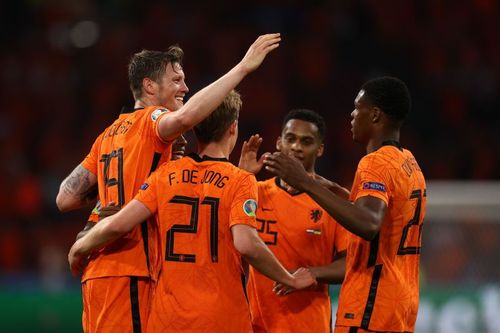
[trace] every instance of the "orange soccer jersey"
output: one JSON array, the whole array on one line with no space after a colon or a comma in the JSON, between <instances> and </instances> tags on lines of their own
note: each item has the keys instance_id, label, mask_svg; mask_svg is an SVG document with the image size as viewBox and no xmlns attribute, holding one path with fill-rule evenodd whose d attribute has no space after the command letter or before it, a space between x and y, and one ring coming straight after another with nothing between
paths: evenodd
<instances>
[{"instance_id":1,"label":"orange soccer jersey","mask_svg":"<svg viewBox=\"0 0 500 333\"><path fill-rule=\"evenodd\" d=\"M170 156L171 143L163 142L158 136L156 127L159 117L168 110L153 106L144 109L128 110L123 110L118 119L99 136L94 143L90 152L81 164L84 168L97 175L98 180L99 198L103 207L112 201L121 206L129 202L137 192L140 186L148 176L158 165L169 160ZM147 224L144 224L92 255L81 281L93 278L116 276L139 276L148 277L150 273L148 269L148 253L155 254L148 248L155 242L148 242L148 233Z\"/></svg>"},{"instance_id":2,"label":"orange soccer jersey","mask_svg":"<svg viewBox=\"0 0 500 333\"><path fill-rule=\"evenodd\" d=\"M161 167L146 181L136 198L144 204L155 215L161 237L161 250L163 257L163 263L153 299L148 325L148 332L251 332L250 314L244 291L242 277L243 273L240 256L234 246L230 228L236 224L244 224L255 227L255 214L257 194L257 184L253 175L234 166L224 159L201 158L197 155L193 154L179 160L170 162Z\"/></svg>"},{"instance_id":3,"label":"orange soccer jersey","mask_svg":"<svg viewBox=\"0 0 500 333\"><path fill-rule=\"evenodd\" d=\"M341 288L336 324L340 326L357 327L371 331L412 332L416 321L419 296L419 263L422 227L426 206L426 187L424 177L413 155L407 150L400 148L398 142L387 143L376 151L365 156L359 163L352 189L351 198L353 202L364 196L372 196L383 200L387 205L387 211L379 233L372 242L353 236L349 244L346 267L346 276Z\"/></svg>"},{"instance_id":4,"label":"orange soccer jersey","mask_svg":"<svg viewBox=\"0 0 500 333\"><path fill-rule=\"evenodd\" d=\"M337 253L347 249L347 231L342 227L305 193L290 194L280 186L278 177L258 183L259 205L257 211L258 233L286 269L293 270L300 267L317 266L323 266L331 263ZM313 290L295 292L285 297L278 296L272 292L274 282L250 267L250 273L247 289L252 315L252 321L254 332L331 332L331 303L327 285L321 283Z\"/></svg>"}]
</instances>

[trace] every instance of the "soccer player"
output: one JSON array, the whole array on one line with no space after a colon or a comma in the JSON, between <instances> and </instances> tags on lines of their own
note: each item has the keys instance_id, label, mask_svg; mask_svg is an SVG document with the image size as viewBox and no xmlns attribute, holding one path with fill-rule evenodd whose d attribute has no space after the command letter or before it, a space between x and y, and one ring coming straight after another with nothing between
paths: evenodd
<instances>
[{"instance_id":1,"label":"soccer player","mask_svg":"<svg viewBox=\"0 0 500 333\"><path fill-rule=\"evenodd\" d=\"M83 237L99 220L114 214L119 211L120 207L116 206L115 202L108 203L108 206L102 207L100 201L98 200L94 208L88 218L87 223L82 231L78 233L76 239ZM185 149L187 144L187 140L185 139L184 135L181 135L172 143L171 160L176 160L183 157L185 153Z\"/></svg>"},{"instance_id":2,"label":"soccer player","mask_svg":"<svg viewBox=\"0 0 500 333\"><path fill-rule=\"evenodd\" d=\"M206 119L194 128L199 144L198 154L192 154L179 160L170 162L160 167L142 186L137 196L118 213L99 222L87 235L76 242L70 251L69 260L72 271L77 273L82 261L90 251L126 233L154 214L161 237L162 268L156 288L148 324L148 332L251 332L250 312L245 298L240 254L252 265L264 274L289 286L304 288L315 284L314 276L307 270L302 268L293 276L284 269L259 237L255 228L255 212L257 205L257 185L254 175L234 166L228 160L238 137L238 114L242 103L238 93L231 92L220 107Z\"/></svg>"},{"instance_id":3,"label":"soccer player","mask_svg":"<svg viewBox=\"0 0 500 333\"><path fill-rule=\"evenodd\" d=\"M257 38L240 62L222 77L197 93L185 104L183 100L188 90L182 66L183 51L178 47L170 47L166 52L143 51L134 55L129 65L129 76L130 86L136 102L134 110L127 110L97 138L88 156L62 183L56 201L61 212L85 206L89 192L98 184L100 201L104 207L113 202L120 208L132 199L148 175L160 165L169 160L172 141L205 118L221 103L226 95L248 74L259 67L267 54L279 46L280 34L267 34ZM153 238L158 234L144 223L98 252L92 254L82 277L82 292L84 300L83 326L85 332L144 332L151 291L151 277L156 278L159 260L155 248L157 241Z\"/></svg>"},{"instance_id":4,"label":"soccer player","mask_svg":"<svg viewBox=\"0 0 500 333\"><path fill-rule=\"evenodd\" d=\"M346 261L346 274L341 288L335 332L413 332L417 316L419 295L419 263L422 228L426 207L426 186L423 174L414 156L399 143L400 129L410 109L410 95L406 85L399 79L391 77L380 77L364 83L355 100L351 123L353 140L366 146L367 155L362 158L358 165L351 192L351 202L342 199L325 189L306 173L300 162L283 154L275 153L264 160L267 169L281 177L291 185L306 192L322 207L343 226L357 236L350 241Z\"/></svg>"},{"instance_id":5,"label":"soccer player","mask_svg":"<svg viewBox=\"0 0 500 333\"><path fill-rule=\"evenodd\" d=\"M308 267L320 283L316 288L302 291L281 297L273 293L273 281L251 268L247 286L247 290L252 316L253 332L331 332L331 302L328 289L328 283L342 283L345 270L345 251L347 247L347 232L314 201L306 193L290 188L280 177L275 177L258 183L258 192L259 204L256 215L259 235L278 259L287 269L292 271L299 267ZM281 133L276 142L276 150L299 159L310 177L322 178L314 172L316 159L323 155L324 148L325 124L323 118L313 110L297 109L289 112L284 118ZM256 173L263 167L262 158L256 160L256 153L263 140L256 135L244 143L240 160L240 167ZM331 189L347 198L350 193L331 181L328 185Z\"/></svg>"}]
</instances>

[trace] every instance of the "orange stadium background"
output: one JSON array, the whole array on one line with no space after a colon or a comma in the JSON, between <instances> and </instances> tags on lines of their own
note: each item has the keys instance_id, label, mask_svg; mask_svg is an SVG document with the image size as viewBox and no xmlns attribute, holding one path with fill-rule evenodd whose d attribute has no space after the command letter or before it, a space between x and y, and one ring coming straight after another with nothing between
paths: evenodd
<instances>
[{"instance_id":1,"label":"orange stadium background","mask_svg":"<svg viewBox=\"0 0 500 333\"><path fill-rule=\"evenodd\" d=\"M320 174L347 187L351 185L358 160L365 152L351 141L349 121L355 95L364 81L375 76L392 75L405 80L412 94L413 109L402 133L401 144L413 151L429 183L428 215L424 223L420 310L416 333L500 333L500 140L500 3L494 0L320 1L255 1L251 2L215 1L18 0L1 2L0 110L0 208L2 212L0 228L0 332L81 332L81 297L78 279L70 276L66 255L77 233L83 226L90 209L63 215L56 210L55 198L60 182L84 158L94 139L119 113L121 106L132 103L127 81L126 66L130 56L143 48L162 49L177 42L184 50L186 80L192 94L222 74L237 62L257 35L266 32L282 32L281 47L267 59L262 67L239 86L244 101L240 122L240 141L231 159L237 161L242 140L257 132L264 137L263 151L273 151L283 116L292 108L310 108L322 114L327 122L326 150L317 167ZM338 288L332 286L332 301L335 306ZM196 149L190 135L189 150Z\"/></svg>"}]
</instances>

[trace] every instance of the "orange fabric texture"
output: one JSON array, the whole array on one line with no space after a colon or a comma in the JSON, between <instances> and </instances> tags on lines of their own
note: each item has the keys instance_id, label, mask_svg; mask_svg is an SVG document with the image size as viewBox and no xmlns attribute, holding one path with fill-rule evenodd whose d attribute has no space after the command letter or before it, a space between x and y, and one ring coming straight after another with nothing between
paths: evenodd
<instances>
[{"instance_id":1,"label":"orange fabric texture","mask_svg":"<svg viewBox=\"0 0 500 333\"><path fill-rule=\"evenodd\" d=\"M136 198L144 204L155 216L161 238L161 252L164 257L148 323L149 332L251 332L250 314L242 283L242 267L240 255L235 249L230 228L236 224L244 224L255 228L255 213L257 194L257 184L254 176L232 165L226 160L206 158L202 159L195 154L165 164L146 181Z\"/></svg>"},{"instance_id":2,"label":"orange fabric texture","mask_svg":"<svg viewBox=\"0 0 500 333\"><path fill-rule=\"evenodd\" d=\"M96 139L90 152L81 165L98 176L99 198L103 207L112 201L123 206L133 198L141 185L155 167L171 159L171 144L163 142L157 135L157 121L159 116L167 110L154 106L128 113L124 113ZM148 266L143 238L140 225L126 235L93 254L81 280L93 278L112 276L149 276ZM157 252L153 247L147 250L152 255ZM149 240L148 246L155 244L155 240ZM152 232L147 232L152 238Z\"/></svg>"},{"instance_id":3,"label":"orange fabric texture","mask_svg":"<svg viewBox=\"0 0 500 333\"><path fill-rule=\"evenodd\" d=\"M422 225L426 208L426 186L423 174L411 152L392 146L383 146L376 151L365 156L359 163L350 197L353 202L364 196L374 196L384 201L387 205L387 211L378 236L371 243L353 235L348 249L346 276L341 288L336 325L343 326L352 326L375 331L389 331L398 332L413 331L418 310L419 290L419 265Z\"/></svg>"},{"instance_id":4,"label":"orange fabric texture","mask_svg":"<svg viewBox=\"0 0 500 333\"><path fill-rule=\"evenodd\" d=\"M293 270L301 267L329 265L337 252L347 250L347 231L342 227L305 193L293 195L288 193L277 184L277 177L258 183L259 205L257 211L257 220L259 234L286 269ZM331 302L328 291L328 285L320 284L313 290L296 292L286 296L277 296L272 291L274 282L250 267L250 274L247 289L252 315L252 321L254 332L331 332Z\"/></svg>"},{"instance_id":5,"label":"orange fabric texture","mask_svg":"<svg viewBox=\"0 0 500 333\"><path fill-rule=\"evenodd\" d=\"M367 330L359 328L354 329L350 327L340 326L336 326L334 330L334 333L382 333L381 331L377 331ZM383 331L383 333L399 333L401 332ZM408 331L406 332L403 333L412 333Z\"/></svg>"},{"instance_id":6,"label":"orange fabric texture","mask_svg":"<svg viewBox=\"0 0 500 333\"><path fill-rule=\"evenodd\" d=\"M85 333L130 333L134 332L134 323L133 318L136 318L136 327L141 327L141 332L146 332L146 327L149 309L151 294L150 280L146 278L137 278L136 291L135 287L130 277L109 277L105 278L91 279L82 283L83 305L83 318L82 316L83 329ZM133 303L138 304L134 309L139 309L139 313L132 313Z\"/></svg>"}]
</instances>

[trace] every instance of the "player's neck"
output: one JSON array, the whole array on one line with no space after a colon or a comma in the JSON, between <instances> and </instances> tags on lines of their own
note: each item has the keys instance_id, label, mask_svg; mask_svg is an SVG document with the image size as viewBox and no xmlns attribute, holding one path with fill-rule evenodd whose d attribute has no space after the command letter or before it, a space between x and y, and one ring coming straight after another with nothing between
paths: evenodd
<instances>
[{"instance_id":1,"label":"player's neck","mask_svg":"<svg viewBox=\"0 0 500 333\"><path fill-rule=\"evenodd\" d=\"M135 101L134 108L145 108L151 105L153 105L146 99L139 99Z\"/></svg>"},{"instance_id":2,"label":"player's neck","mask_svg":"<svg viewBox=\"0 0 500 333\"><path fill-rule=\"evenodd\" d=\"M212 142L212 143L205 144L199 143L198 154L200 156L209 156L215 158L224 158L229 159L230 152L229 150L224 144L220 143L216 143Z\"/></svg>"},{"instance_id":3,"label":"player's neck","mask_svg":"<svg viewBox=\"0 0 500 333\"><path fill-rule=\"evenodd\" d=\"M144 96L136 100L135 101L134 108L146 108L150 106L158 106L160 105L158 101L155 100L148 97L148 96Z\"/></svg>"},{"instance_id":4,"label":"player's neck","mask_svg":"<svg viewBox=\"0 0 500 333\"><path fill-rule=\"evenodd\" d=\"M367 154L368 154L375 151L381 147L385 141L395 141L399 142L400 136L400 132L395 130L391 130L383 132L377 133L368 141L366 148Z\"/></svg>"}]
</instances>

